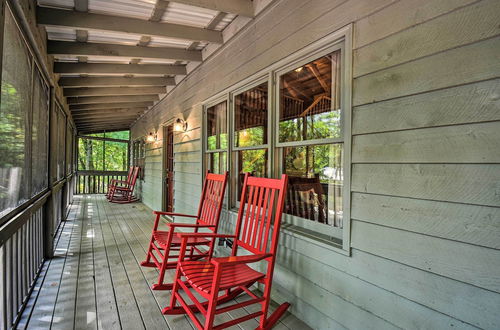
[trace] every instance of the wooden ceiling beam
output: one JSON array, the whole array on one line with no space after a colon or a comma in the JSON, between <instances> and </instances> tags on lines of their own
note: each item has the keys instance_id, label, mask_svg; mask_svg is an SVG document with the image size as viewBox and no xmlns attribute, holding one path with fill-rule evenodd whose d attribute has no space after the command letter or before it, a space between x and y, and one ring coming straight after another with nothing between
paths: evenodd
<instances>
[{"instance_id":1,"label":"wooden ceiling beam","mask_svg":"<svg viewBox=\"0 0 500 330\"><path fill-rule=\"evenodd\" d=\"M157 94L166 94L166 88L158 86L142 87L108 87L104 86L102 87L95 87L73 88L64 88L63 94L67 97L74 96L93 96L116 95L134 95Z\"/></svg>"},{"instance_id":2,"label":"wooden ceiling beam","mask_svg":"<svg viewBox=\"0 0 500 330\"><path fill-rule=\"evenodd\" d=\"M251 0L174 0L170 2L175 2L194 6L224 12L253 18L255 15L255 11Z\"/></svg>"},{"instance_id":3,"label":"wooden ceiling beam","mask_svg":"<svg viewBox=\"0 0 500 330\"><path fill-rule=\"evenodd\" d=\"M85 116L90 116L95 117L103 115L104 116L118 116L132 114L141 114L145 112L146 108L123 108L118 109L96 109L82 110L72 111L72 117L77 118Z\"/></svg>"},{"instance_id":4,"label":"wooden ceiling beam","mask_svg":"<svg viewBox=\"0 0 500 330\"><path fill-rule=\"evenodd\" d=\"M178 75L187 75L186 65L137 64L118 64L96 63L70 63L54 62L54 73L90 74L139 74Z\"/></svg>"},{"instance_id":5,"label":"wooden ceiling beam","mask_svg":"<svg viewBox=\"0 0 500 330\"><path fill-rule=\"evenodd\" d=\"M201 51L191 50L186 50L178 48L166 47L146 47L96 43L84 43L61 41L53 41L49 40L47 43L47 50L48 54L53 55L91 56L102 56L125 57L148 59L162 59L186 61L202 61Z\"/></svg>"},{"instance_id":6,"label":"wooden ceiling beam","mask_svg":"<svg viewBox=\"0 0 500 330\"><path fill-rule=\"evenodd\" d=\"M155 101L159 100L158 95L124 95L120 96L95 96L73 97L67 97L67 103L71 105L74 104L90 104L126 102L142 102Z\"/></svg>"},{"instance_id":7,"label":"wooden ceiling beam","mask_svg":"<svg viewBox=\"0 0 500 330\"><path fill-rule=\"evenodd\" d=\"M79 29L99 30L138 34L147 36L158 37L176 38L197 41L203 41L217 43L223 43L222 33L218 31L177 24L147 21L140 19L126 17L98 14L56 9L43 7L37 7L37 24L47 26L61 26Z\"/></svg>"},{"instance_id":8,"label":"wooden ceiling beam","mask_svg":"<svg viewBox=\"0 0 500 330\"><path fill-rule=\"evenodd\" d=\"M171 86L175 85L175 78L153 77L61 77L58 82L60 86L65 87L83 87L126 86Z\"/></svg>"},{"instance_id":9,"label":"wooden ceiling beam","mask_svg":"<svg viewBox=\"0 0 500 330\"><path fill-rule=\"evenodd\" d=\"M72 112L75 110L79 110L100 109L109 109L132 108L143 108L148 107L153 105L153 104L152 100L151 102L128 102L112 103L90 104L74 104L69 106L69 107Z\"/></svg>"}]
</instances>

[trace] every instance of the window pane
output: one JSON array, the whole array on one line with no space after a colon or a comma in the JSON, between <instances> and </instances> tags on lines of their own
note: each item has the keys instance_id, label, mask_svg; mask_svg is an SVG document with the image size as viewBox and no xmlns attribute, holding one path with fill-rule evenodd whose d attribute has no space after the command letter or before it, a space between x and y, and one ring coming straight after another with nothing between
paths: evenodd
<instances>
[{"instance_id":1,"label":"window pane","mask_svg":"<svg viewBox=\"0 0 500 330\"><path fill-rule=\"evenodd\" d=\"M241 147L256 146L266 144L267 142L268 94L268 84L267 82L235 96L235 147Z\"/></svg>"},{"instance_id":2,"label":"window pane","mask_svg":"<svg viewBox=\"0 0 500 330\"><path fill-rule=\"evenodd\" d=\"M22 37L9 10L5 10L5 23L3 41L1 94L0 115L0 217L7 213L30 197L30 186L28 169L31 165L31 160L25 157L27 142L26 128L27 116L31 107L31 75L32 71L31 64L31 59Z\"/></svg>"},{"instance_id":3,"label":"window pane","mask_svg":"<svg viewBox=\"0 0 500 330\"><path fill-rule=\"evenodd\" d=\"M279 129L279 142L285 142L327 138L336 138L341 137L340 114L340 58L340 50L292 70L280 76L280 88L279 92L280 104Z\"/></svg>"},{"instance_id":4,"label":"window pane","mask_svg":"<svg viewBox=\"0 0 500 330\"><path fill-rule=\"evenodd\" d=\"M128 130L126 131L108 132L104 133L104 137L109 138L120 139L125 140L129 140L129 132Z\"/></svg>"},{"instance_id":5,"label":"window pane","mask_svg":"<svg viewBox=\"0 0 500 330\"><path fill-rule=\"evenodd\" d=\"M103 167L103 140L94 140L90 139L80 138L78 144L78 170L93 170L100 171L104 170Z\"/></svg>"},{"instance_id":6,"label":"window pane","mask_svg":"<svg viewBox=\"0 0 500 330\"><path fill-rule=\"evenodd\" d=\"M32 134L32 189L33 187L32 196L42 191L48 187L48 178L47 174L48 168L48 131L49 97L49 90L37 70L34 81L33 100L33 111Z\"/></svg>"},{"instance_id":7,"label":"window pane","mask_svg":"<svg viewBox=\"0 0 500 330\"><path fill-rule=\"evenodd\" d=\"M128 144L126 143L119 142L105 141L105 166L104 170L109 171L126 171L128 166L127 164L128 158L127 154Z\"/></svg>"},{"instance_id":8,"label":"window pane","mask_svg":"<svg viewBox=\"0 0 500 330\"><path fill-rule=\"evenodd\" d=\"M283 172L289 175L289 188L287 194L285 209L286 213L307 219L337 227L342 227L343 172L342 160L343 156L343 144L329 144L327 145L304 146L298 147L289 147L283 149Z\"/></svg>"},{"instance_id":9,"label":"window pane","mask_svg":"<svg viewBox=\"0 0 500 330\"><path fill-rule=\"evenodd\" d=\"M244 177L245 173L249 172L252 176L261 177L268 177L268 170L267 172L268 165L268 149L257 149L255 150L242 150L237 152L238 162L238 172L239 174L238 179L237 200L240 201L241 190L243 185Z\"/></svg>"},{"instance_id":10,"label":"window pane","mask_svg":"<svg viewBox=\"0 0 500 330\"><path fill-rule=\"evenodd\" d=\"M206 154L207 160L207 169L212 173L219 174L223 174L226 170L227 172L227 152L216 152L214 153L208 153Z\"/></svg>"},{"instance_id":11,"label":"window pane","mask_svg":"<svg viewBox=\"0 0 500 330\"><path fill-rule=\"evenodd\" d=\"M227 148L227 107L226 100L216 105L207 109L207 150L223 149Z\"/></svg>"}]
</instances>

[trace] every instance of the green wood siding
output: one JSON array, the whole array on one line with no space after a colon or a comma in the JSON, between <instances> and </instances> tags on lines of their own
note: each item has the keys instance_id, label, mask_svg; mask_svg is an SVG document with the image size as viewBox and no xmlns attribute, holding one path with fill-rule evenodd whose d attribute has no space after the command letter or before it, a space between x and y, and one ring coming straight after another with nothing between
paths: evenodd
<instances>
[{"instance_id":1,"label":"green wood siding","mask_svg":"<svg viewBox=\"0 0 500 330\"><path fill-rule=\"evenodd\" d=\"M500 316L496 310L500 304L500 225L499 183L500 179L500 105L498 95L500 84L500 43L498 17L500 2L493 0L400 0L343 0L284 0L275 2L207 61L198 67L162 101L133 127L133 135L137 136L172 118L183 117L188 123L188 132L175 136L175 211L195 213L201 188L201 132L202 102L213 95L349 23L353 23L353 113L351 238L352 253L350 257L337 253L318 241L295 232L283 230L273 293L276 300L288 300L292 303L291 312L314 328L388 329L395 328L500 328ZM143 201L150 206L161 206L161 186L153 174L143 184ZM234 215L224 214L221 229L230 233L234 225ZM161 157L148 155L151 172L161 171Z\"/></svg>"}]
</instances>

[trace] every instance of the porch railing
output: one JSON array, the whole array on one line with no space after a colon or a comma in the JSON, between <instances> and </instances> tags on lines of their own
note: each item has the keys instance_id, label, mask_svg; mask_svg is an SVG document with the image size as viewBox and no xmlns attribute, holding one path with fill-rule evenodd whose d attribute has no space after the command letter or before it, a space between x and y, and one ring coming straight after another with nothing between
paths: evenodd
<instances>
[{"instance_id":1,"label":"porch railing","mask_svg":"<svg viewBox=\"0 0 500 330\"><path fill-rule=\"evenodd\" d=\"M44 236L44 211L45 205L50 193L46 193L31 205L3 225L0 231L0 283L1 287L0 292L0 329L8 329L17 323L20 314L33 288L33 284L37 277L44 259L44 246L46 239Z\"/></svg>"},{"instance_id":2,"label":"porch railing","mask_svg":"<svg viewBox=\"0 0 500 330\"><path fill-rule=\"evenodd\" d=\"M112 179L122 180L126 180L128 172L126 171L77 171L76 176L76 180L74 194L103 194L107 192L108 186Z\"/></svg>"}]
</instances>

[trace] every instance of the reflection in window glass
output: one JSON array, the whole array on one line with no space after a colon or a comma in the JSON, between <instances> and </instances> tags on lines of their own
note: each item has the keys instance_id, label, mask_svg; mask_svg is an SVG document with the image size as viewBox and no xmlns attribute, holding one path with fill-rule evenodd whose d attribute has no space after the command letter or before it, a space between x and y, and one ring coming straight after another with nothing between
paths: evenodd
<instances>
[{"instance_id":1,"label":"reflection in window glass","mask_svg":"<svg viewBox=\"0 0 500 330\"><path fill-rule=\"evenodd\" d=\"M234 100L235 145L237 147L245 147L262 145L267 143L267 130L268 108L268 84L266 82L235 96Z\"/></svg>"},{"instance_id":2,"label":"reflection in window glass","mask_svg":"<svg viewBox=\"0 0 500 330\"><path fill-rule=\"evenodd\" d=\"M206 109L207 127L207 149L210 150L224 149L227 148L227 103L228 102L224 101L212 107Z\"/></svg>"},{"instance_id":3,"label":"reflection in window glass","mask_svg":"<svg viewBox=\"0 0 500 330\"><path fill-rule=\"evenodd\" d=\"M238 201L240 200L240 196L243 184L244 178L245 173L249 172L252 176L261 177L268 177L268 149L256 149L254 150L242 150L237 152L238 158L238 171L239 175L238 179L237 196Z\"/></svg>"},{"instance_id":4,"label":"reflection in window glass","mask_svg":"<svg viewBox=\"0 0 500 330\"><path fill-rule=\"evenodd\" d=\"M289 185L285 205L285 212L292 215L337 227L342 227L342 220L343 210L342 206L343 190L343 144L338 144L316 145L296 147L287 147L283 149L283 172L289 175Z\"/></svg>"},{"instance_id":5,"label":"reflection in window glass","mask_svg":"<svg viewBox=\"0 0 500 330\"><path fill-rule=\"evenodd\" d=\"M105 141L105 149L104 170L109 171L127 171L128 156L127 152L128 152L128 143L109 141Z\"/></svg>"},{"instance_id":6,"label":"reflection in window glass","mask_svg":"<svg viewBox=\"0 0 500 330\"><path fill-rule=\"evenodd\" d=\"M340 50L296 68L280 76L280 82L279 97L280 103L279 126L279 142L303 141L313 139L336 138L341 137L340 114L340 73L341 59Z\"/></svg>"},{"instance_id":7,"label":"reflection in window glass","mask_svg":"<svg viewBox=\"0 0 500 330\"><path fill-rule=\"evenodd\" d=\"M214 153L209 153L206 155L207 159L207 170L208 170L212 173L219 174L223 174L226 170L227 172L227 152L212 152Z\"/></svg>"},{"instance_id":8,"label":"reflection in window glass","mask_svg":"<svg viewBox=\"0 0 500 330\"><path fill-rule=\"evenodd\" d=\"M27 116L31 107L31 76L32 72L30 56L19 31L9 10L5 10L5 23L3 39L2 70L0 116L0 217L9 212L14 208L30 198L29 168L32 160L25 158L27 142L26 128Z\"/></svg>"}]
</instances>

